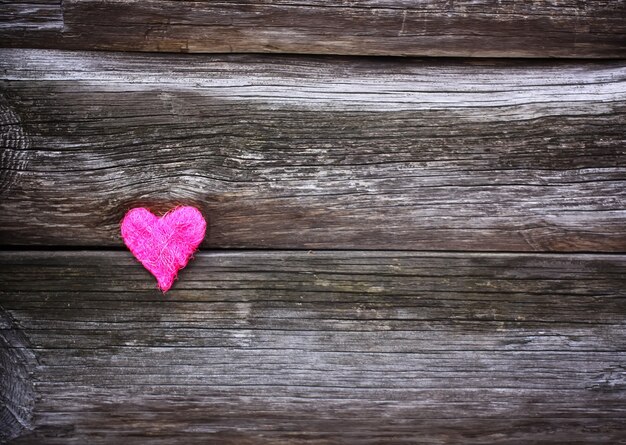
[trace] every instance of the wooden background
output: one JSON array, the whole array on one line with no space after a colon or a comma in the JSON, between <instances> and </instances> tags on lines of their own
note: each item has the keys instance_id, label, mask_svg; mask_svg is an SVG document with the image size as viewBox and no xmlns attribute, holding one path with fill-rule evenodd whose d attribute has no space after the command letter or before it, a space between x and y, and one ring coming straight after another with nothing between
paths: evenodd
<instances>
[{"instance_id":1,"label":"wooden background","mask_svg":"<svg viewBox=\"0 0 626 445\"><path fill-rule=\"evenodd\" d=\"M513 0L235 1L0 0L0 443L23 444L213 443L218 444L554 444L626 444L626 0ZM119 237L119 222L128 208L146 206L159 213L177 204L197 205L211 224L201 251L166 295L156 290L154 279L132 258Z\"/></svg>"},{"instance_id":2,"label":"wooden background","mask_svg":"<svg viewBox=\"0 0 626 445\"><path fill-rule=\"evenodd\" d=\"M622 58L626 56L626 0L360 0L356 1L334 0L238 0L207 1L155 0L133 1L121 0L4 0L0 3L4 18L0 26L0 37L7 46L48 48L227 53L233 52L402 56Z\"/></svg>"}]
</instances>

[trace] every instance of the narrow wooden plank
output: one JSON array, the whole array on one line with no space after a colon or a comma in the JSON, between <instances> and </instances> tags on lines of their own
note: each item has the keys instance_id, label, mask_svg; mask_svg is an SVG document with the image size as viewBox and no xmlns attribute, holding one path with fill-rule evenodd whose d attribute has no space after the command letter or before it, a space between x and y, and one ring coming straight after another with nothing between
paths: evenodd
<instances>
[{"instance_id":1,"label":"narrow wooden plank","mask_svg":"<svg viewBox=\"0 0 626 445\"><path fill-rule=\"evenodd\" d=\"M4 252L0 253L0 307L5 325L0 327L0 337L11 344L18 333L30 342L19 349L35 354L30 363L23 359L36 394L31 424L14 444L142 443L148 436L151 443L289 444L364 443L512 444L523 443L619 444L626 436L626 255L462 254L391 252L231 252L199 253L166 296L156 290L153 278L126 252Z\"/></svg>"},{"instance_id":2,"label":"narrow wooden plank","mask_svg":"<svg viewBox=\"0 0 626 445\"><path fill-rule=\"evenodd\" d=\"M58 28L58 16L43 22L30 20L33 15L40 18L40 1L0 2L0 38L4 45L69 49L92 49L220 53L231 52L419 56L542 57L593 58L626 57L626 0L536 0L529 2L510 0L386 0L366 1L314 0L305 2L256 0L192 1L150 0L135 1L65 0L58 5L62 10L62 28ZM24 17L29 17L24 28Z\"/></svg>"},{"instance_id":3,"label":"narrow wooden plank","mask_svg":"<svg viewBox=\"0 0 626 445\"><path fill-rule=\"evenodd\" d=\"M46 34L48 37L55 36L63 27L63 15L61 7L61 0L0 0L0 35L10 35L12 40L16 41L21 38L28 36L30 32L35 32L41 37ZM8 42L3 40L2 44L5 46Z\"/></svg>"},{"instance_id":4,"label":"narrow wooden plank","mask_svg":"<svg viewBox=\"0 0 626 445\"><path fill-rule=\"evenodd\" d=\"M414 249L419 250L626 251L626 61L596 63L421 60L388 60L253 56L193 56L84 53L7 49L0 51L2 125L0 185L0 244L120 246L119 222L129 208L145 204L160 212L180 202L198 206L211 222L205 247Z\"/></svg>"}]
</instances>

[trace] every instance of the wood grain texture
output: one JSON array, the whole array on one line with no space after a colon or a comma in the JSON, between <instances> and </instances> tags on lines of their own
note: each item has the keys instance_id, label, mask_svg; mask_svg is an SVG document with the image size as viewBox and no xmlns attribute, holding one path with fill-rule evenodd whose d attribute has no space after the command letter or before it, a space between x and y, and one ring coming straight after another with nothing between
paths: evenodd
<instances>
[{"instance_id":1,"label":"wood grain texture","mask_svg":"<svg viewBox=\"0 0 626 445\"><path fill-rule=\"evenodd\" d=\"M498 0L387 0L368 1L314 0L305 2L256 0L220 1L109 0L105 2L98 0L32 1L0 2L0 39L4 45L69 49L92 49L223 53L232 52L367 55L426 56L534 57L602 58L626 56L626 0L536 0L530 1Z\"/></svg>"},{"instance_id":2,"label":"wood grain texture","mask_svg":"<svg viewBox=\"0 0 626 445\"><path fill-rule=\"evenodd\" d=\"M2 46L23 37L23 33L34 32L39 34L39 37L43 37L43 35L54 36L63 29L63 16L61 0L0 0L0 33L2 41Z\"/></svg>"},{"instance_id":3,"label":"wood grain texture","mask_svg":"<svg viewBox=\"0 0 626 445\"><path fill-rule=\"evenodd\" d=\"M12 444L52 444L151 443L281 444L380 443L554 444L625 443L626 433L626 255L384 253L380 252L282 252L200 253L165 296L155 289L155 280L126 252L7 252L0 253L0 308L13 324L0 330L3 337L19 332L26 337L37 360L31 375L36 395L32 429Z\"/></svg>"},{"instance_id":4,"label":"wood grain texture","mask_svg":"<svg viewBox=\"0 0 626 445\"><path fill-rule=\"evenodd\" d=\"M20 328L8 313L2 309L0 303L0 443L4 443L32 429L31 418L34 401L34 393L32 377L32 373L36 364L36 358L28 342Z\"/></svg>"},{"instance_id":5,"label":"wood grain texture","mask_svg":"<svg viewBox=\"0 0 626 445\"><path fill-rule=\"evenodd\" d=\"M119 222L129 208L145 204L158 212L178 203L197 205L209 220L210 228L204 247L233 248L318 248L626 252L626 61L594 63L421 60L387 60L257 56L201 56L109 54L7 49L0 51L2 138L0 209L0 244L120 246Z\"/></svg>"}]
</instances>

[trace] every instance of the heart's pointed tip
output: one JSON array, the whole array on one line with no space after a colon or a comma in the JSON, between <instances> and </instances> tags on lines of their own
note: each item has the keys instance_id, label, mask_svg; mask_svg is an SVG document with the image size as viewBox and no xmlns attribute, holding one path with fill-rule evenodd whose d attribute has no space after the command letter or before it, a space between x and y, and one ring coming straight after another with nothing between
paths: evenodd
<instances>
[{"instance_id":1,"label":"heart's pointed tip","mask_svg":"<svg viewBox=\"0 0 626 445\"><path fill-rule=\"evenodd\" d=\"M157 277L156 276L159 289L164 293L166 293L172 286L174 282L175 278L175 276L171 276L169 277Z\"/></svg>"}]
</instances>

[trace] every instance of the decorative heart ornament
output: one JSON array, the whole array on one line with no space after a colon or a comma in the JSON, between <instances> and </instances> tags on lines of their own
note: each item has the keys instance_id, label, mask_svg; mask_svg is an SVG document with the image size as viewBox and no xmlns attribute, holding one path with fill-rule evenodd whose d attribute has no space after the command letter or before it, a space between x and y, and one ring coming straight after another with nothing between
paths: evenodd
<instances>
[{"instance_id":1,"label":"decorative heart ornament","mask_svg":"<svg viewBox=\"0 0 626 445\"><path fill-rule=\"evenodd\" d=\"M133 254L157 279L159 288L164 292L169 290L177 276L178 271L186 266L189 260L204 238L206 230L206 222L199 210L193 207L184 206L173 209L161 217L157 217L146 208L134 208L127 212L121 224L121 235L126 245Z\"/></svg>"}]
</instances>

